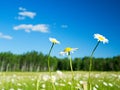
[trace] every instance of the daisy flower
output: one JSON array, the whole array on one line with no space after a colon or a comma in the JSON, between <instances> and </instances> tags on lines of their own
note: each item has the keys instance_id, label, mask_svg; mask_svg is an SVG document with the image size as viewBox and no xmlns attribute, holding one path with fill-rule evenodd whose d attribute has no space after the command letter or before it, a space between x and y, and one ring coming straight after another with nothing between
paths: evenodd
<instances>
[{"instance_id":1,"label":"daisy flower","mask_svg":"<svg viewBox=\"0 0 120 90\"><path fill-rule=\"evenodd\" d=\"M55 44L60 44L60 42L54 38L49 38L50 42L54 43Z\"/></svg>"},{"instance_id":2,"label":"daisy flower","mask_svg":"<svg viewBox=\"0 0 120 90\"><path fill-rule=\"evenodd\" d=\"M71 53L72 53L77 50L78 50L78 48L74 48L68 47L63 50L65 51L60 52L60 55L66 55L64 54L69 55L71 51Z\"/></svg>"},{"instance_id":3,"label":"daisy flower","mask_svg":"<svg viewBox=\"0 0 120 90\"><path fill-rule=\"evenodd\" d=\"M53 90L56 90L54 83L56 78L54 76L53 77L51 73L50 60L50 55L54 45L56 44L60 44L60 42L54 38L49 38L50 42L52 42L52 44L49 51L48 56L48 68L50 75L50 76L52 83Z\"/></svg>"},{"instance_id":4,"label":"daisy flower","mask_svg":"<svg viewBox=\"0 0 120 90\"><path fill-rule=\"evenodd\" d=\"M51 76L50 65L50 55L54 45L56 44L60 44L60 42L54 38L49 38L50 42L52 42L52 44L49 51L48 56L48 69Z\"/></svg>"},{"instance_id":5,"label":"daisy flower","mask_svg":"<svg viewBox=\"0 0 120 90\"><path fill-rule=\"evenodd\" d=\"M70 53L72 53L77 50L78 50L78 48L74 48L68 47L63 50L65 51L60 52L60 55L65 55L65 53L68 57L70 62L69 61L71 70L72 78L72 84L74 81L74 74L72 64L72 59ZM74 88L74 83L73 86Z\"/></svg>"},{"instance_id":6,"label":"daisy flower","mask_svg":"<svg viewBox=\"0 0 120 90\"><path fill-rule=\"evenodd\" d=\"M89 74L88 79L89 84L90 88L89 86L90 90L92 89L91 84L91 74L90 76L92 69L92 58L94 53L98 46L100 42L103 42L103 44L106 43L108 43L108 39L106 38L102 35L98 34L94 34L94 38L98 40L98 41L91 54L90 59L89 72L88 76Z\"/></svg>"},{"instance_id":7,"label":"daisy flower","mask_svg":"<svg viewBox=\"0 0 120 90\"><path fill-rule=\"evenodd\" d=\"M106 38L102 35L98 34L94 34L94 38L97 39L99 39L97 40L104 43L108 43L108 39Z\"/></svg>"}]
</instances>

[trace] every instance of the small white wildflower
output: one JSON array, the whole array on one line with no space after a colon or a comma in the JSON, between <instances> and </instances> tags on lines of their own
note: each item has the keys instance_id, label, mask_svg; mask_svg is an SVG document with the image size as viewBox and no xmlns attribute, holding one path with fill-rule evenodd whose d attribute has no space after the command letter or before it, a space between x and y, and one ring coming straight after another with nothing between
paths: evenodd
<instances>
[{"instance_id":1,"label":"small white wildflower","mask_svg":"<svg viewBox=\"0 0 120 90\"><path fill-rule=\"evenodd\" d=\"M13 83L16 81L12 78L11 81Z\"/></svg>"},{"instance_id":2,"label":"small white wildflower","mask_svg":"<svg viewBox=\"0 0 120 90\"><path fill-rule=\"evenodd\" d=\"M108 85L112 87L113 85L114 84L108 83Z\"/></svg>"},{"instance_id":3,"label":"small white wildflower","mask_svg":"<svg viewBox=\"0 0 120 90\"><path fill-rule=\"evenodd\" d=\"M45 75L41 78L45 81L48 81L50 77L47 75Z\"/></svg>"},{"instance_id":4,"label":"small white wildflower","mask_svg":"<svg viewBox=\"0 0 120 90\"><path fill-rule=\"evenodd\" d=\"M83 81L79 81L80 84L84 84L84 82Z\"/></svg>"},{"instance_id":5,"label":"small white wildflower","mask_svg":"<svg viewBox=\"0 0 120 90\"><path fill-rule=\"evenodd\" d=\"M95 87L98 88L99 87L96 83Z\"/></svg>"},{"instance_id":6,"label":"small white wildflower","mask_svg":"<svg viewBox=\"0 0 120 90\"><path fill-rule=\"evenodd\" d=\"M57 87L59 85L56 81L55 84Z\"/></svg>"},{"instance_id":7,"label":"small white wildflower","mask_svg":"<svg viewBox=\"0 0 120 90\"><path fill-rule=\"evenodd\" d=\"M66 85L62 83L58 84L61 86L65 86Z\"/></svg>"},{"instance_id":8,"label":"small white wildflower","mask_svg":"<svg viewBox=\"0 0 120 90\"><path fill-rule=\"evenodd\" d=\"M42 84L42 88L45 88L47 86L44 84Z\"/></svg>"},{"instance_id":9,"label":"small white wildflower","mask_svg":"<svg viewBox=\"0 0 120 90\"><path fill-rule=\"evenodd\" d=\"M56 81L56 77L55 76L51 76L51 81L54 83Z\"/></svg>"},{"instance_id":10,"label":"small white wildflower","mask_svg":"<svg viewBox=\"0 0 120 90\"><path fill-rule=\"evenodd\" d=\"M119 80L120 79L120 75L118 75Z\"/></svg>"},{"instance_id":11,"label":"small white wildflower","mask_svg":"<svg viewBox=\"0 0 120 90\"><path fill-rule=\"evenodd\" d=\"M67 83L70 85L72 85L72 83L70 82Z\"/></svg>"},{"instance_id":12,"label":"small white wildflower","mask_svg":"<svg viewBox=\"0 0 120 90\"><path fill-rule=\"evenodd\" d=\"M36 79L32 78L31 80L34 81Z\"/></svg>"},{"instance_id":13,"label":"small white wildflower","mask_svg":"<svg viewBox=\"0 0 120 90\"><path fill-rule=\"evenodd\" d=\"M102 83L106 86L107 86L109 85L105 82Z\"/></svg>"},{"instance_id":14,"label":"small white wildflower","mask_svg":"<svg viewBox=\"0 0 120 90\"><path fill-rule=\"evenodd\" d=\"M93 90L97 90L97 88L95 87L93 87Z\"/></svg>"},{"instance_id":15,"label":"small white wildflower","mask_svg":"<svg viewBox=\"0 0 120 90\"><path fill-rule=\"evenodd\" d=\"M62 76L64 74L62 72L58 70L59 71L56 71L59 76Z\"/></svg>"},{"instance_id":16,"label":"small white wildflower","mask_svg":"<svg viewBox=\"0 0 120 90\"><path fill-rule=\"evenodd\" d=\"M22 86L21 83L17 83L18 86Z\"/></svg>"},{"instance_id":17,"label":"small white wildflower","mask_svg":"<svg viewBox=\"0 0 120 90\"><path fill-rule=\"evenodd\" d=\"M96 74L95 77L97 78L101 75L98 74Z\"/></svg>"},{"instance_id":18,"label":"small white wildflower","mask_svg":"<svg viewBox=\"0 0 120 90\"><path fill-rule=\"evenodd\" d=\"M13 77L16 78L18 76L15 74L13 74Z\"/></svg>"}]
</instances>

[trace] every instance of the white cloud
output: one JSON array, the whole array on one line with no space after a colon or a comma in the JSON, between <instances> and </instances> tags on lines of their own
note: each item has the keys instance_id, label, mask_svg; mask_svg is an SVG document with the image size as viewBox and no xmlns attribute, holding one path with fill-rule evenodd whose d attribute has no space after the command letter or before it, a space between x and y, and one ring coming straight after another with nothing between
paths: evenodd
<instances>
[{"instance_id":1,"label":"white cloud","mask_svg":"<svg viewBox=\"0 0 120 90\"><path fill-rule=\"evenodd\" d=\"M36 13L27 11L25 11L17 13L22 17L28 17L32 19L35 17Z\"/></svg>"},{"instance_id":2,"label":"white cloud","mask_svg":"<svg viewBox=\"0 0 120 90\"><path fill-rule=\"evenodd\" d=\"M0 38L2 38L10 40L12 39L12 37L8 35L4 35L4 34L0 32Z\"/></svg>"},{"instance_id":3,"label":"white cloud","mask_svg":"<svg viewBox=\"0 0 120 90\"><path fill-rule=\"evenodd\" d=\"M47 32L48 32L48 25L44 24L37 24L39 25L34 25L32 29L34 31Z\"/></svg>"},{"instance_id":4,"label":"white cloud","mask_svg":"<svg viewBox=\"0 0 120 90\"><path fill-rule=\"evenodd\" d=\"M38 32L47 33L49 30L49 28L47 24L39 24L35 25L29 24L23 24L13 27L14 30L25 30L25 32L38 31Z\"/></svg>"},{"instance_id":5,"label":"white cloud","mask_svg":"<svg viewBox=\"0 0 120 90\"><path fill-rule=\"evenodd\" d=\"M26 9L27 8L19 7L19 10L25 11Z\"/></svg>"},{"instance_id":6,"label":"white cloud","mask_svg":"<svg viewBox=\"0 0 120 90\"><path fill-rule=\"evenodd\" d=\"M20 12L18 12L19 17L18 15L17 19L19 20L23 20L27 17L31 18L32 20L36 15L36 13L35 12L27 11L27 9L22 7L19 7Z\"/></svg>"},{"instance_id":7,"label":"white cloud","mask_svg":"<svg viewBox=\"0 0 120 90\"><path fill-rule=\"evenodd\" d=\"M61 28L68 28L68 25L61 25Z\"/></svg>"}]
</instances>

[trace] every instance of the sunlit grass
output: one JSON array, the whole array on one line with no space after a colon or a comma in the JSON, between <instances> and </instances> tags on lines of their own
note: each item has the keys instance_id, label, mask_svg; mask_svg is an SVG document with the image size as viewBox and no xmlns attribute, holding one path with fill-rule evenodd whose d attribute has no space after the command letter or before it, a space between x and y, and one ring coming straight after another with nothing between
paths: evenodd
<instances>
[{"instance_id":1,"label":"sunlit grass","mask_svg":"<svg viewBox=\"0 0 120 90\"><path fill-rule=\"evenodd\" d=\"M0 90L36 90L37 88L37 81L39 81L38 86L39 86L39 90L53 90L53 87L51 85L51 80L50 82L49 78L44 79L46 75L49 76L49 73L47 72L39 72L41 73L35 72L1 72L0 75ZM85 90L84 86L88 85L86 83L88 79L88 72L85 72L81 71L79 72L74 72L74 87L72 87L72 85L71 72L63 72L62 75L58 75L58 73L56 72L52 72L52 75L55 77L54 82L56 90ZM120 72L91 72L92 89L95 90L120 90Z\"/></svg>"}]
</instances>

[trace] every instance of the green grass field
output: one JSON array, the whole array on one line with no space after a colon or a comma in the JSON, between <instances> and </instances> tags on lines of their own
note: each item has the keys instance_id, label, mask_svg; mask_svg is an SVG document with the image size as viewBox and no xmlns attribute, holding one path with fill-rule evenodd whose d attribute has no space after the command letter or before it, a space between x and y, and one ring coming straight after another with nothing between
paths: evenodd
<instances>
[{"instance_id":1,"label":"green grass field","mask_svg":"<svg viewBox=\"0 0 120 90\"><path fill-rule=\"evenodd\" d=\"M71 79L71 72L52 72L52 76L51 79L48 72L15 72L1 72L0 75L0 90L88 90L85 88L89 85L87 85L88 76L88 72L78 71L80 72L74 72L74 79L75 80ZM91 75L92 86L92 90L120 90L120 72L92 72Z\"/></svg>"}]
</instances>

